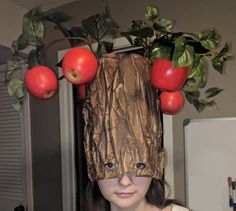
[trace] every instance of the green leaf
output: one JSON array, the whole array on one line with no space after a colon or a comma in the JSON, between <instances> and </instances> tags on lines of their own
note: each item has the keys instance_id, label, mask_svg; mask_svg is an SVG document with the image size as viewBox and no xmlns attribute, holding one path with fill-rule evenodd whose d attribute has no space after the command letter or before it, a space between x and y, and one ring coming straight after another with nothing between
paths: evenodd
<instances>
[{"instance_id":1,"label":"green leaf","mask_svg":"<svg viewBox=\"0 0 236 211\"><path fill-rule=\"evenodd\" d=\"M151 61L153 61L155 59L159 57L164 58L170 60L171 60L172 51L173 51L172 47L159 44L156 44L152 49L149 56Z\"/></svg>"},{"instance_id":2,"label":"green leaf","mask_svg":"<svg viewBox=\"0 0 236 211\"><path fill-rule=\"evenodd\" d=\"M202 46L200 41L198 35L190 33L174 33L173 32L172 37L174 37L179 34L181 34L181 36L183 36L186 40L186 44L192 46L194 49L195 54L204 54L210 51L208 50L210 49L207 49Z\"/></svg>"},{"instance_id":3,"label":"green leaf","mask_svg":"<svg viewBox=\"0 0 236 211\"><path fill-rule=\"evenodd\" d=\"M218 107L215 101L213 100L214 101L210 101L206 103L206 106L209 108L213 109L217 109Z\"/></svg>"},{"instance_id":4,"label":"green leaf","mask_svg":"<svg viewBox=\"0 0 236 211\"><path fill-rule=\"evenodd\" d=\"M28 48L28 44L29 44L27 40L26 39L22 33L18 38L18 39L12 42L12 52L15 54L17 51L25 49L27 46Z\"/></svg>"},{"instance_id":5,"label":"green leaf","mask_svg":"<svg viewBox=\"0 0 236 211\"><path fill-rule=\"evenodd\" d=\"M15 98L15 103L12 105L14 109L18 112L20 111L22 102L23 102L24 98L26 94L25 85L24 87L24 82L22 80L18 79L14 79L12 80L8 83L8 84L7 88L8 92L9 95Z\"/></svg>"},{"instance_id":6,"label":"green leaf","mask_svg":"<svg viewBox=\"0 0 236 211\"><path fill-rule=\"evenodd\" d=\"M174 24L173 21L172 21L168 19L162 18L160 19L153 24L153 28L157 31L164 32L171 32L172 29Z\"/></svg>"},{"instance_id":7,"label":"green leaf","mask_svg":"<svg viewBox=\"0 0 236 211\"><path fill-rule=\"evenodd\" d=\"M18 44L19 46L18 40L14 40L12 43L11 48L13 54L16 54L18 50Z\"/></svg>"},{"instance_id":8,"label":"green leaf","mask_svg":"<svg viewBox=\"0 0 236 211\"><path fill-rule=\"evenodd\" d=\"M7 85L9 95L14 97L18 100L22 99L25 95L26 92L25 89L23 80L19 79L15 79L11 80L8 84L8 87Z\"/></svg>"},{"instance_id":9,"label":"green leaf","mask_svg":"<svg viewBox=\"0 0 236 211\"><path fill-rule=\"evenodd\" d=\"M41 47L43 48L37 48L38 61L39 65L42 65L47 66L47 57L45 48Z\"/></svg>"},{"instance_id":10,"label":"green leaf","mask_svg":"<svg viewBox=\"0 0 236 211\"><path fill-rule=\"evenodd\" d=\"M38 47L38 48L31 50L29 54L28 55L27 60L28 68L31 68L38 65L46 65L46 58L45 49L43 48Z\"/></svg>"},{"instance_id":11,"label":"green leaf","mask_svg":"<svg viewBox=\"0 0 236 211\"><path fill-rule=\"evenodd\" d=\"M147 44L145 40L145 39L138 37L137 36L134 40L134 46L143 46L141 47L146 48L147 47L146 44Z\"/></svg>"},{"instance_id":12,"label":"green leaf","mask_svg":"<svg viewBox=\"0 0 236 211\"><path fill-rule=\"evenodd\" d=\"M185 94L185 98L187 99L189 103L193 105L198 112L201 112L206 108L207 102L206 100L199 99L200 93L198 92L186 92Z\"/></svg>"},{"instance_id":13,"label":"green leaf","mask_svg":"<svg viewBox=\"0 0 236 211\"><path fill-rule=\"evenodd\" d=\"M219 41L219 37L216 32L215 29L207 29L205 30L200 33L199 34L199 39L202 46L207 49L212 50L216 48L217 48Z\"/></svg>"},{"instance_id":14,"label":"green leaf","mask_svg":"<svg viewBox=\"0 0 236 211\"><path fill-rule=\"evenodd\" d=\"M18 100L17 99L13 105L12 105L15 110L15 111L20 112L21 108L22 101Z\"/></svg>"},{"instance_id":15,"label":"green leaf","mask_svg":"<svg viewBox=\"0 0 236 211\"><path fill-rule=\"evenodd\" d=\"M206 86L207 80L207 75L204 75L200 77L195 77L195 80L199 87L200 88L204 88ZM203 71L205 71L204 69Z\"/></svg>"},{"instance_id":16,"label":"green leaf","mask_svg":"<svg viewBox=\"0 0 236 211\"><path fill-rule=\"evenodd\" d=\"M205 62L202 58L201 56L197 55L196 54L191 68L191 69L188 73L188 78L205 77L206 73L205 70L206 66Z\"/></svg>"},{"instance_id":17,"label":"green leaf","mask_svg":"<svg viewBox=\"0 0 236 211\"><path fill-rule=\"evenodd\" d=\"M207 106L207 102L204 100L195 100L193 103L194 106L198 112L202 112L206 107Z\"/></svg>"},{"instance_id":18,"label":"green leaf","mask_svg":"<svg viewBox=\"0 0 236 211\"><path fill-rule=\"evenodd\" d=\"M139 30L143 28L148 26L147 23L142 20L133 20L131 26L131 31Z\"/></svg>"},{"instance_id":19,"label":"green leaf","mask_svg":"<svg viewBox=\"0 0 236 211\"><path fill-rule=\"evenodd\" d=\"M212 60L212 64L215 70L216 70L220 73L222 74L223 72L223 66L225 61L231 59L232 57L232 56L228 54L229 48L229 46L227 42L224 47L222 49Z\"/></svg>"},{"instance_id":20,"label":"green leaf","mask_svg":"<svg viewBox=\"0 0 236 211\"><path fill-rule=\"evenodd\" d=\"M213 87L211 88L210 88L205 91L206 97L206 98L210 98L215 96L219 94L219 93L223 91L224 90L217 87Z\"/></svg>"},{"instance_id":21,"label":"green leaf","mask_svg":"<svg viewBox=\"0 0 236 211\"><path fill-rule=\"evenodd\" d=\"M27 61L28 61L29 68L31 68L35 66L39 65L38 59L37 50L31 50L29 54L28 55Z\"/></svg>"},{"instance_id":22,"label":"green leaf","mask_svg":"<svg viewBox=\"0 0 236 211\"><path fill-rule=\"evenodd\" d=\"M152 28L147 25L144 21L140 20L134 20L132 21L131 30L126 32L122 32L122 35L127 36L125 37L130 36L134 36L138 38L149 38L153 36L154 34L154 32Z\"/></svg>"},{"instance_id":23,"label":"green leaf","mask_svg":"<svg viewBox=\"0 0 236 211\"><path fill-rule=\"evenodd\" d=\"M205 54L209 52L209 50L203 47L200 42L194 41L188 42L187 40L187 44L193 47L195 54Z\"/></svg>"},{"instance_id":24,"label":"green leaf","mask_svg":"<svg viewBox=\"0 0 236 211\"><path fill-rule=\"evenodd\" d=\"M191 41L199 41L199 37L196 35L192 33L182 33L182 36L186 38L186 40Z\"/></svg>"},{"instance_id":25,"label":"green leaf","mask_svg":"<svg viewBox=\"0 0 236 211\"><path fill-rule=\"evenodd\" d=\"M7 81L9 81L11 77L12 74L17 70L21 68L20 66L21 64L19 61L15 60L7 60L6 70L5 79Z\"/></svg>"},{"instance_id":26,"label":"green leaf","mask_svg":"<svg viewBox=\"0 0 236 211\"><path fill-rule=\"evenodd\" d=\"M144 27L137 30L133 30L125 33L127 34L141 38L151 38L154 34L153 30L149 27Z\"/></svg>"},{"instance_id":27,"label":"green leaf","mask_svg":"<svg viewBox=\"0 0 236 211\"><path fill-rule=\"evenodd\" d=\"M41 14L38 8L34 8L24 15L23 20L23 34L25 39L30 42L36 42L39 38L43 38L44 34L44 27Z\"/></svg>"},{"instance_id":28,"label":"green leaf","mask_svg":"<svg viewBox=\"0 0 236 211\"><path fill-rule=\"evenodd\" d=\"M182 88L182 91L187 92L195 92L199 90L200 86L200 85L196 80L191 78L192 79L187 79L187 80Z\"/></svg>"},{"instance_id":29,"label":"green leaf","mask_svg":"<svg viewBox=\"0 0 236 211\"><path fill-rule=\"evenodd\" d=\"M79 26L77 27L73 27L64 33L66 37L67 36L70 35L68 36L72 39L69 39L69 41L72 47L77 45L81 43L82 42L83 42L85 41L79 38L81 38L86 39L88 35L84 29L82 29L84 28ZM79 39L76 39L77 38Z\"/></svg>"},{"instance_id":30,"label":"green leaf","mask_svg":"<svg viewBox=\"0 0 236 211\"><path fill-rule=\"evenodd\" d=\"M168 36L162 36L162 37L154 39L152 42L152 44L150 50L150 55L156 57L161 57L170 60L172 60L173 54L175 47L175 45L171 42L170 41Z\"/></svg>"},{"instance_id":31,"label":"green leaf","mask_svg":"<svg viewBox=\"0 0 236 211\"><path fill-rule=\"evenodd\" d=\"M22 50L26 48L28 45L28 43L23 34L21 35L20 35L17 41L18 41L18 50Z\"/></svg>"},{"instance_id":32,"label":"green leaf","mask_svg":"<svg viewBox=\"0 0 236 211\"><path fill-rule=\"evenodd\" d=\"M188 103L193 104L194 101L198 100L198 99L200 96L200 92L199 91L196 91L192 92L185 92L185 98L190 102Z\"/></svg>"},{"instance_id":33,"label":"green leaf","mask_svg":"<svg viewBox=\"0 0 236 211\"><path fill-rule=\"evenodd\" d=\"M101 43L98 43L97 51L97 55L99 56L103 55L101 54L110 53L111 52L113 48L113 44L111 43L102 42L103 43L99 42Z\"/></svg>"},{"instance_id":34,"label":"green leaf","mask_svg":"<svg viewBox=\"0 0 236 211\"><path fill-rule=\"evenodd\" d=\"M99 14L92 16L82 21L82 25L88 34L97 41L100 42L113 43L114 40L116 36L117 31L117 27L116 26L112 21L111 19L102 14Z\"/></svg>"},{"instance_id":35,"label":"green leaf","mask_svg":"<svg viewBox=\"0 0 236 211\"><path fill-rule=\"evenodd\" d=\"M184 37L180 36L175 41L175 49L174 51L172 60L175 67L185 67L189 66L193 63L194 57L194 50L191 46L187 45L186 44L186 39Z\"/></svg>"},{"instance_id":36,"label":"green leaf","mask_svg":"<svg viewBox=\"0 0 236 211\"><path fill-rule=\"evenodd\" d=\"M211 108L217 108L216 102L214 101L208 101L204 99L199 99L200 96L200 92L198 91L196 92L185 92L185 97L189 103L193 105L198 112L202 112L206 107Z\"/></svg>"},{"instance_id":37,"label":"green leaf","mask_svg":"<svg viewBox=\"0 0 236 211\"><path fill-rule=\"evenodd\" d=\"M146 19L150 21L154 21L159 15L159 12L157 7L150 5L146 7L145 14Z\"/></svg>"},{"instance_id":38,"label":"green leaf","mask_svg":"<svg viewBox=\"0 0 236 211\"><path fill-rule=\"evenodd\" d=\"M109 5L109 4L106 0L104 1L105 7L105 11L104 12L105 16L111 18L111 11Z\"/></svg>"},{"instance_id":39,"label":"green leaf","mask_svg":"<svg viewBox=\"0 0 236 211\"><path fill-rule=\"evenodd\" d=\"M105 53L110 53L113 49L113 43L111 43L107 42L109 43L105 42L100 43L105 47Z\"/></svg>"},{"instance_id":40,"label":"green leaf","mask_svg":"<svg viewBox=\"0 0 236 211\"><path fill-rule=\"evenodd\" d=\"M205 86L207 82L207 75L208 77L206 70L206 66L205 62L201 56L197 55L196 54L192 65L188 75L188 80L185 88L193 88L193 89L197 88L201 88L205 87Z\"/></svg>"},{"instance_id":41,"label":"green leaf","mask_svg":"<svg viewBox=\"0 0 236 211\"><path fill-rule=\"evenodd\" d=\"M72 27L72 28L68 30L70 34L70 36L75 37L79 37L86 38L87 36L87 34L83 27L77 26L76 27Z\"/></svg>"},{"instance_id":42,"label":"green leaf","mask_svg":"<svg viewBox=\"0 0 236 211\"><path fill-rule=\"evenodd\" d=\"M56 24L60 24L65 22L71 20L71 17L59 11L58 11L51 13L46 16L43 17L44 20L52 22Z\"/></svg>"}]
</instances>

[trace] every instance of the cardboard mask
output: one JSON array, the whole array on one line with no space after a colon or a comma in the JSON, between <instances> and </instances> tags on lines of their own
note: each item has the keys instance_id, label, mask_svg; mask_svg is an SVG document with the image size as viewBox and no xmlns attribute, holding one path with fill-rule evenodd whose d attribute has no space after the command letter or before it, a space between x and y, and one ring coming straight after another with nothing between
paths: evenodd
<instances>
[{"instance_id":1,"label":"cardboard mask","mask_svg":"<svg viewBox=\"0 0 236 211\"><path fill-rule=\"evenodd\" d=\"M83 110L85 122L85 139L84 143L87 160L88 173L91 180L97 180L118 177L126 173L131 173L136 176L150 176L158 179L162 177L164 162L164 152L161 146L162 127L161 126L158 100L155 91L152 87L149 80L150 74L150 64L148 59L137 54L107 54L99 60L99 68L96 77L89 86L89 92Z\"/></svg>"}]
</instances>

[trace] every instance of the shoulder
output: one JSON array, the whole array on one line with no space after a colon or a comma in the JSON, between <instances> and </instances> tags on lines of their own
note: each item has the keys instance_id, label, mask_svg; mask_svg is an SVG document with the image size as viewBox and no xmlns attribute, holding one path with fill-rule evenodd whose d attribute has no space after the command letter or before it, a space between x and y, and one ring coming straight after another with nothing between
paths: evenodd
<instances>
[{"instance_id":1,"label":"shoulder","mask_svg":"<svg viewBox=\"0 0 236 211\"><path fill-rule=\"evenodd\" d=\"M189 209L181 206L176 205L172 205L172 207L171 211L189 211Z\"/></svg>"}]
</instances>

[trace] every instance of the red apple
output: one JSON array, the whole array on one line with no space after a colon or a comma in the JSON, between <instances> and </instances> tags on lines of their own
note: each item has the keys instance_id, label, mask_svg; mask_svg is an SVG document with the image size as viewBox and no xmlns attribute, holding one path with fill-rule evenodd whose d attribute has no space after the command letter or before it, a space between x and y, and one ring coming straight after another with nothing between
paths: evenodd
<instances>
[{"instance_id":1,"label":"red apple","mask_svg":"<svg viewBox=\"0 0 236 211\"><path fill-rule=\"evenodd\" d=\"M186 67L176 67L174 68L171 61L166 59L160 58L158 58L154 60L154 61L151 68L151 75L150 77L151 83L154 87L159 89L163 91L176 91L182 88L187 78L188 71Z\"/></svg>"},{"instance_id":2,"label":"red apple","mask_svg":"<svg viewBox=\"0 0 236 211\"><path fill-rule=\"evenodd\" d=\"M56 76L54 72L49 68L45 66L35 66L26 72L24 76L24 83L26 88L29 92L32 95L40 99L48 99L54 96L56 93L58 89L58 81Z\"/></svg>"},{"instance_id":3,"label":"red apple","mask_svg":"<svg viewBox=\"0 0 236 211\"><path fill-rule=\"evenodd\" d=\"M67 80L74 84L84 84L92 80L96 75L98 65L97 64L97 60L93 53L87 49L83 48L73 48L67 52L64 56L62 62L62 68L63 74Z\"/></svg>"},{"instance_id":4,"label":"red apple","mask_svg":"<svg viewBox=\"0 0 236 211\"><path fill-rule=\"evenodd\" d=\"M185 101L184 97L180 91L170 92L163 91L160 95L160 109L163 113L167 114L172 115L179 113L182 109L184 105Z\"/></svg>"}]
</instances>

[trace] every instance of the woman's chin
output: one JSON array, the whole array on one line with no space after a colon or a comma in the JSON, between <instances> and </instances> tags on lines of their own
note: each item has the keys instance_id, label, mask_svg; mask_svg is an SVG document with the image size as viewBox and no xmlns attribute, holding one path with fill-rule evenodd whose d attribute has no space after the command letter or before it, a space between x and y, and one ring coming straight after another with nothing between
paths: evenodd
<instances>
[{"instance_id":1,"label":"woman's chin","mask_svg":"<svg viewBox=\"0 0 236 211\"><path fill-rule=\"evenodd\" d=\"M132 210L131 208L138 206L143 202L139 200L138 201L136 197L135 198L135 193L129 194L122 194L124 193L116 195L115 194L115 198L112 202L111 200L111 208L112 206L122 209L126 209L130 208L130 210Z\"/></svg>"}]
</instances>

